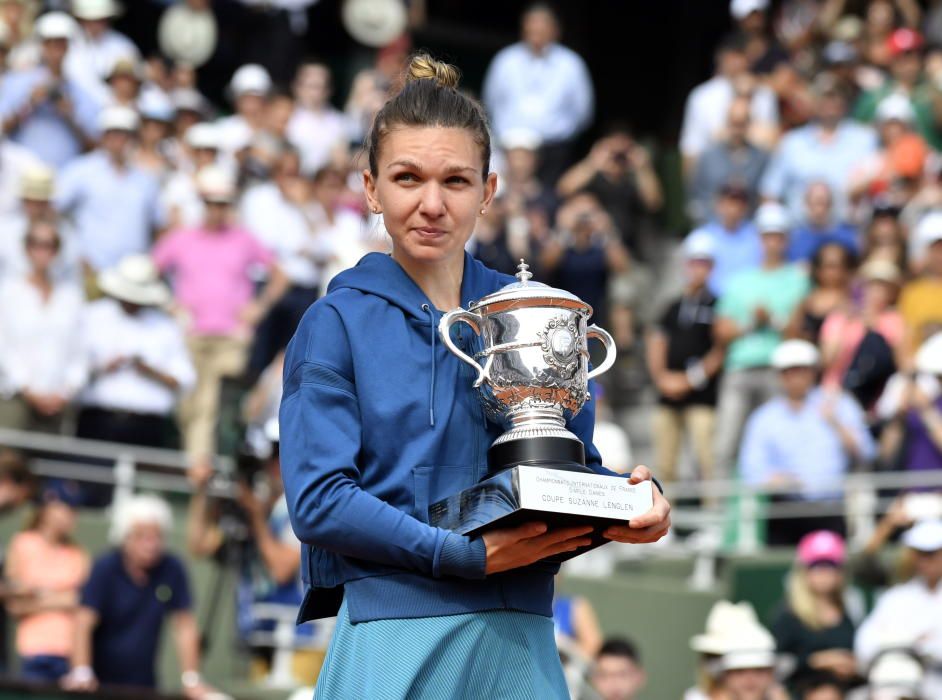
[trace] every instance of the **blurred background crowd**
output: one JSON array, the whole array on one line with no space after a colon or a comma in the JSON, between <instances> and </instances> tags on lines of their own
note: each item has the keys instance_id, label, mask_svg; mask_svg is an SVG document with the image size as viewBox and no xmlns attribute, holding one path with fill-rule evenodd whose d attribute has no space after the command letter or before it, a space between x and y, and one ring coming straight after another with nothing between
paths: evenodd
<instances>
[{"instance_id":1,"label":"blurred background crowd","mask_svg":"<svg viewBox=\"0 0 942 700\"><path fill-rule=\"evenodd\" d=\"M5 512L3 599L11 633L3 664L16 693L57 685L76 693L131 685L207 699L243 679L242 694L314 684L330 625L293 627L292 615L301 599L299 544L291 531L279 476L277 419L283 351L306 308L325 292L332 276L370 252L389 250L381 219L367 211L362 193L363 138L412 50L426 45L469 70L462 87L479 97L490 118L499 193L468 245L471 255L511 275L524 258L538 280L576 293L615 338L620 360L597 388L597 444L610 468L650 463L676 508L674 538L642 554L614 544L573 561L563 578L556 610L558 637L575 698L673 698L727 700L942 699L942 4L934 0L746 0L660 3L658 8L588 8L516 3L494 10L497 29L475 24L461 3L427 0L127 0L0 0L0 446L0 504ZM632 621L632 606L608 594L651 565L646 558L681 561L657 575L683 579L697 636ZM634 48L586 40L624 11L652 32ZM722 587L734 557L768 555L779 567ZM697 40L661 71L668 31ZM200 670L215 647L239 664ZM156 664L164 621L174 665Z\"/></svg>"}]
</instances>

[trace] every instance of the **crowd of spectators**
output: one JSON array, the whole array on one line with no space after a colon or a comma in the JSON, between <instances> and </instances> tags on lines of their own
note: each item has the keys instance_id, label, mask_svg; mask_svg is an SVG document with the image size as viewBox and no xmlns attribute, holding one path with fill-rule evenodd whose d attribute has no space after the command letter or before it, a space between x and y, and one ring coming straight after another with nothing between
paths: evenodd
<instances>
[{"instance_id":1,"label":"crowd of spectators","mask_svg":"<svg viewBox=\"0 0 942 700\"><path fill-rule=\"evenodd\" d=\"M668 486L693 471L697 480L731 479L779 504L815 505L811 518L769 520L767 542L799 547L783 610L769 630L744 606L720 605L692 646L702 657L703 683L689 697L774 700L787 691L806 700L828 700L852 683L904 676L935 688L942 651L883 629L918 606L924 620L942 630L938 561L942 541L931 517L907 530L902 541L914 556L915 577L886 594L867 621L846 600L844 484L847 474L872 468L916 474L942 469L942 11L908 0L731 0L732 30L715 49L713 75L689 93L678 140L687 231L666 232L661 215L670 204L665 161L615 115L596 114L594 81L582 56L559 41L562 28L552 8L537 3L522 15L520 40L493 56L479 95L491 121L500 191L468 244L470 253L505 273L526 259L538 280L569 290L589 303L625 358L642 358L649 383L624 383L625 359L600 393L600 450L627 469L625 431L612 407L626 402L625 385L655 395L649 423L657 474ZM287 521L277 459L277 417L283 351L306 308L325 292L332 276L368 252L388 250L380 218L366 210L362 193L363 137L409 52L408 40L395 40L352 80L341 109L329 65L318 60L241 65L228 79L226 104L215 104L200 92L193 67L142 54L113 24L120 8L109 0L38 3L2 0L0 18L0 427L185 451L193 487L186 541L191 554L237 565L240 638L272 629L250 616L253 603L300 603L300 549ZM163 547L168 514L158 500L116 503L115 549L94 562L73 543L74 507L107 505L110 489L43 485L35 521L8 546L4 599L19 622L16 642L24 676L89 689L101 681L153 686L154 644L164 617L172 621L187 692L195 698L213 692L199 677L199 649L185 570ZM632 699L646 681L638 652L627 640L603 640L597 628L581 650L597 692L606 698ZM225 424L233 404L243 466L235 502L211 498L215 455L227 448ZM869 558L935 494L909 493L877 528ZM131 643L120 636L129 614L149 633ZM583 605L573 602L560 615L586 626ZM793 656L793 671L777 674L775 650ZM313 677L317 662L299 651L295 663ZM17 499L25 487L18 481L2 485ZM262 653L259 676L272 661Z\"/></svg>"}]
</instances>

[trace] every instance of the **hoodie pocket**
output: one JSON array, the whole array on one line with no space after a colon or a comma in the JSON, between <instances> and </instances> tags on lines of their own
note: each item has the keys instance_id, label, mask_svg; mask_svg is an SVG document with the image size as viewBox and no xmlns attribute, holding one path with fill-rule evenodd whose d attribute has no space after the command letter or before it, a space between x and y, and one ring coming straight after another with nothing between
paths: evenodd
<instances>
[{"instance_id":1,"label":"hoodie pocket","mask_svg":"<svg viewBox=\"0 0 942 700\"><path fill-rule=\"evenodd\" d=\"M412 469L414 481L414 517L426 523L428 522L428 506L475 484L475 470L470 466L446 465L420 465Z\"/></svg>"}]
</instances>

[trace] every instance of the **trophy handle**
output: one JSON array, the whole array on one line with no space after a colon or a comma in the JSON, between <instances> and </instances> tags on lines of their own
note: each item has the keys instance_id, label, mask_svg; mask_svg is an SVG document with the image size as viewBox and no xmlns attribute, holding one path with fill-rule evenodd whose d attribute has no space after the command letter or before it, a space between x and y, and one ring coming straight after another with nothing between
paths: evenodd
<instances>
[{"instance_id":1,"label":"trophy handle","mask_svg":"<svg viewBox=\"0 0 942 700\"><path fill-rule=\"evenodd\" d=\"M488 376L484 368L459 348L453 341L450 335L451 326L458 322L465 322L479 336L481 332L481 320L479 316L462 309L457 309L446 313L442 316L438 329L441 340L450 351L462 361L475 369L477 376L473 386L478 388Z\"/></svg>"},{"instance_id":2,"label":"trophy handle","mask_svg":"<svg viewBox=\"0 0 942 700\"><path fill-rule=\"evenodd\" d=\"M596 338L602 342L606 350L605 358L599 366L594 368L588 375L587 379L590 380L608 371L614 364L616 357L616 350L614 341L611 335L604 329L594 324L587 328L586 339Z\"/></svg>"}]
</instances>

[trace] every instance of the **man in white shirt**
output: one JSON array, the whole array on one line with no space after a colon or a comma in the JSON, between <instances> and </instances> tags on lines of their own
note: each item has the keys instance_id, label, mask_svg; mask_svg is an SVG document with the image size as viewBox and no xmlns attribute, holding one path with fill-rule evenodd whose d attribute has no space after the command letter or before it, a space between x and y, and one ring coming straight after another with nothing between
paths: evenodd
<instances>
[{"instance_id":1,"label":"man in white shirt","mask_svg":"<svg viewBox=\"0 0 942 700\"><path fill-rule=\"evenodd\" d=\"M345 115L331 105L332 81L330 70L324 63L308 62L299 66L293 85L293 93L296 104L287 127L287 137L301 154L302 168L305 173L313 174L329 162L333 149L339 145L346 145L349 129Z\"/></svg>"},{"instance_id":2,"label":"man in white shirt","mask_svg":"<svg viewBox=\"0 0 942 700\"><path fill-rule=\"evenodd\" d=\"M777 133L779 117L776 96L770 89L756 83L754 77L748 74L748 61L741 38L735 37L725 41L716 51L716 73L712 78L693 89L687 99L680 137L680 146L685 173L692 173L699 157L711 144L722 138L730 106L737 95L750 100L751 136L756 137L759 145L764 145L771 135Z\"/></svg>"},{"instance_id":3,"label":"man in white shirt","mask_svg":"<svg viewBox=\"0 0 942 700\"><path fill-rule=\"evenodd\" d=\"M255 134L263 130L265 126L267 99L272 89L272 82L268 73L261 65L247 63L234 72L229 87L236 113L220 119L215 123L218 129L221 149L227 158L234 158L235 154L251 142Z\"/></svg>"},{"instance_id":4,"label":"man in white shirt","mask_svg":"<svg viewBox=\"0 0 942 700\"><path fill-rule=\"evenodd\" d=\"M135 63L139 61L140 55L136 45L127 37L111 27L111 22L120 12L115 0L72 0L72 14L78 21L80 28L70 45L65 61L65 73L77 81L101 103L107 103L110 93L106 80L116 63L122 59L128 59Z\"/></svg>"},{"instance_id":5,"label":"man in white shirt","mask_svg":"<svg viewBox=\"0 0 942 700\"><path fill-rule=\"evenodd\" d=\"M16 213L20 210L20 184L25 173L31 169L42 166L41 161L28 149L0 135L0 221Z\"/></svg>"},{"instance_id":6,"label":"man in white shirt","mask_svg":"<svg viewBox=\"0 0 942 700\"><path fill-rule=\"evenodd\" d=\"M942 520L927 520L918 523L903 534L902 543L914 553L915 576L906 583L892 587L880 597L874 609L858 629L855 641L855 653L862 667L867 668L886 647L911 648L926 660L926 673L923 689L923 698L942 698Z\"/></svg>"},{"instance_id":7,"label":"man in white shirt","mask_svg":"<svg viewBox=\"0 0 942 700\"><path fill-rule=\"evenodd\" d=\"M132 255L98 275L98 285L106 297L90 304L85 317L82 347L90 375L89 382L79 397L81 405L77 429L78 437L158 447L174 447L170 419L179 397L195 384L195 374L181 328L161 307L170 302L170 292L160 280L155 266L146 255Z\"/></svg>"},{"instance_id":8,"label":"man in white shirt","mask_svg":"<svg viewBox=\"0 0 942 700\"><path fill-rule=\"evenodd\" d=\"M483 88L483 100L491 116L493 129L500 142L509 130L528 129L538 133L542 144L540 176L551 187L570 163L572 143L591 122L594 110L594 95L591 77L584 61L576 52L558 43L559 25L556 15L548 5L537 4L530 7L522 17L522 40L498 52L488 69Z\"/></svg>"}]
</instances>

